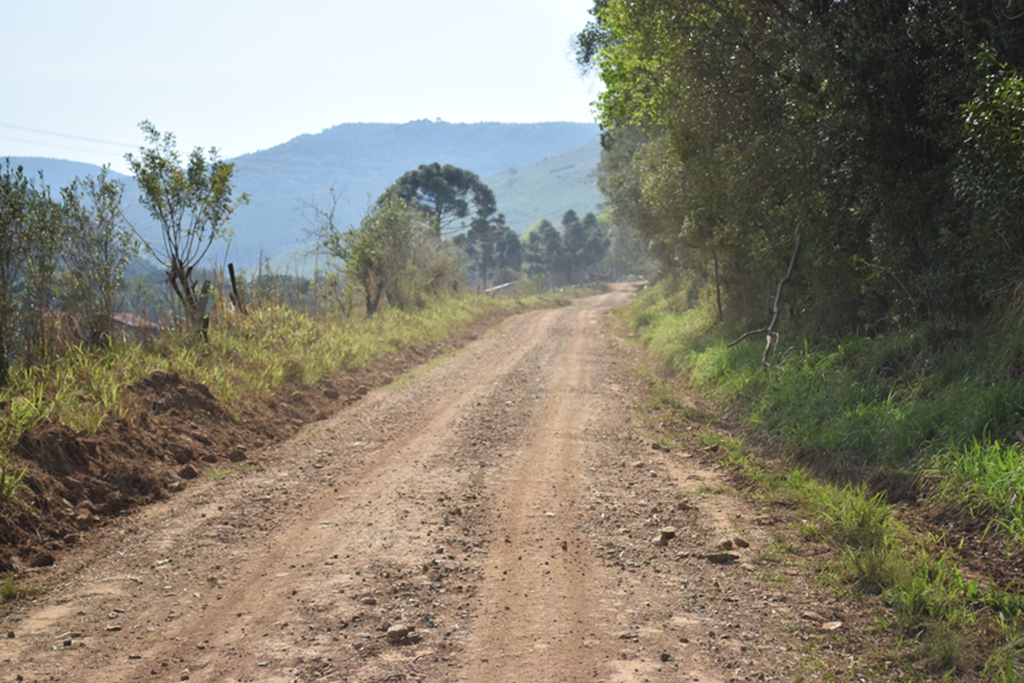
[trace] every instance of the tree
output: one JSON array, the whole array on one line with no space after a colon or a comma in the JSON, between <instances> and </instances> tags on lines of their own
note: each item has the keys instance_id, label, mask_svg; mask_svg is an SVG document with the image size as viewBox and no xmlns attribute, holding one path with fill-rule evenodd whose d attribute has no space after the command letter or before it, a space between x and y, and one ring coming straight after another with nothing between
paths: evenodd
<instances>
[{"instance_id":1,"label":"tree","mask_svg":"<svg viewBox=\"0 0 1024 683\"><path fill-rule=\"evenodd\" d=\"M121 208L124 186L122 182L106 178L110 168L105 165L97 177L88 176L83 180L76 179L61 191L67 244L64 260L67 271L67 309L79 318L79 335L89 344L98 344L111 340L113 333L113 317L117 304L117 298L127 264L137 255L139 246L129 226L123 221Z\"/></svg>"},{"instance_id":2,"label":"tree","mask_svg":"<svg viewBox=\"0 0 1024 683\"><path fill-rule=\"evenodd\" d=\"M412 204L433 221L438 233L461 228L454 223L469 216L471 200L476 219L486 219L496 212L496 202L493 192L475 173L449 164L442 166L436 163L420 165L416 170L409 171L402 175L387 191Z\"/></svg>"},{"instance_id":3,"label":"tree","mask_svg":"<svg viewBox=\"0 0 1024 683\"><path fill-rule=\"evenodd\" d=\"M25 365L35 365L46 359L53 347L52 333L57 328L52 324L51 304L57 295L56 275L64 254L65 227L60 206L54 199L40 172L38 188L32 188L28 201L28 224L25 239L25 259L23 271L26 304L25 327Z\"/></svg>"},{"instance_id":4,"label":"tree","mask_svg":"<svg viewBox=\"0 0 1024 683\"><path fill-rule=\"evenodd\" d=\"M527 233L526 242L524 246L523 255L524 270L529 277L534 277L540 275L548 275L563 270L564 254L561 238L556 228L546 219L542 219L536 226Z\"/></svg>"},{"instance_id":5,"label":"tree","mask_svg":"<svg viewBox=\"0 0 1024 683\"><path fill-rule=\"evenodd\" d=\"M567 283L572 284L588 278L587 270L603 259L608 250L610 242L599 229L596 216L592 213L587 213L581 221L575 211L569 209L562 217L563 230L561 234L563 258L563 265Z\"/></svg>"},{"instance_id":6,"label":"tree","mask_svg":"<svg viewBox=\"0 0 1024 683\"><path fill-rule=\"evenodd\" d=\"M413 248L416 235L429 229L422 215L392 191L386 191L368 210L358 227L342 233L333 223L333 211L318 211L323 220L316 231L330 255L344 261L347 282L357 282L362 292L367 316L372 316L378 309L381 297L385 296L391 305L401 308L406 304L401 279L413 255Z\"/></svg>"},{"instance_id":7,"label":"tree","mask_svg":"<svg viewBox=\"0 0 1024 683\"><path fill-rule=\"evenodd\" d=\"M143 240L143 245L166 270L168 282L184 308L189 324L199 326L205 313L205 300L208 284L200 291L192 278L194 270L201 262L216 239L230 235L228 222L235 209L249 201L244 193L236 200L232 198L234 164L221 161L216 148L211 147L206 155L198 146L190 153L188 167L183 166L173 133L160 134L149 120L140 123L140 128L145 134L150 146L140 148L138 158L130 153L125 156L140 188L140 202L158 223L161 230L162 246L158 247Z\"/></svg>"},{"instance_id":8,"label":"tree","mask_svg":"<svg viewBox=\"0 0 1024 683\"><path fill-rule=\"evenodd\" d=\"M522 251L518 235L506 225L504 215L499 213L494 219L476 218L468 232L455 238L455 244L463 249L473 264L473 268L483 287L487 286L489 276L501 271L508 273L518 272L522 265Z\"/></svg>"},{"instance_id":9,"label":"tree","mask_svg":"<svg viewBox=\"0 0 1024 683\"><path fill-rule=\"evenodd\" d=\"M991 292L1007 285L1005 264L1016 251L1004 241L1015 207L1001 197L1002 217L977 210L955 179L961 151L978 152L979 127L965 124L961 105L969 101L996 103L998 90L978 88L986 73L975 68L974 54L986 43L1005 61L1004 76L1024 64L1024 23L994 21L989 5L959 2L827 2L808 0L738 3L713 0L597 0L592 24L577 38L577 55L585 67L597 67L606 87L597 101L607 159L617 156L615 145L631 146L627 161L615 159L613 172L603 174L617 224L635 227L662 252L658 257L667 271L694 264L702 271L719 273L725 300L740 319L761 316L779 278L790 269L795 234L801 245L788 291L808 325L832 334L860 322L866 291L877 291L892 304L893 320L908 320L933 313L960 318L982 312ZM996 249L1002 249L1005 260L991 261ZM980 229L971 222L986 220L991 229Z\"/></svg>"},{"instance_id":10,"label":"tree","mask_svg":"<svg viewBox=\"0 0 1024 683\"><path fill-rule=\"evenodd\" d=\"M32 187L21 166L12 169L8 158L0 174L0 386L5 386L9 379L10 364L17 333L18 303L15 290L24 262L27 239L29 203Z\"/></svg>"}]
</instances>

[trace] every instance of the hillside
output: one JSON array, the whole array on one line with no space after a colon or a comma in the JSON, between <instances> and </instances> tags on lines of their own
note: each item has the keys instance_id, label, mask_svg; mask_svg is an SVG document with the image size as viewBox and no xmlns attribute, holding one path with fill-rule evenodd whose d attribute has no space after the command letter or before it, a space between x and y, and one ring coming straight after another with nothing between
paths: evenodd
<instances>
[{"instance_id":1,"label":"hillside","mask_svg":"<svg viewBox=\"0 0 1024 683\"><path fill-rule=\"evenodd\" d=\"M600 158L600 142L595 138L581 146L525 167L513 168L483 179L495 193L500 211L505 214L507 223L521 235L539 219L546 218L557 224L565 210L573 209L581 215L589 211L597 212L603 198L597 187L594 174Z\"/></svg>"},{"instance_id":2,"label":"hillside","mask_svg":"<svg viewBox=\"0 0 1024 683\"><path fill-rule=\"evenodd\" d=\"M302 135L280 146L236 158L237 186L252 196L251 204L239 211L236 222L235 259L248 265L255 263L261 246L267 256L294 249L306 238L302 230L308 225L301 213L302 202L326 203L331 186L341 195L335 217L339 226L357 225L368 203L403 173L425 163L448 163L474 171L483 177L557 156L597 138L598 128L595 124L563 123L516 124L487 123L469 124L417 121L405 124L343 124L314 135ZM240 237L246 233L257 237L242 244ZM499 194L499 210L503 210Z\"/></svg>"},{"instance_id":3,"label":"hillside","mask_svg":"<svg viewBox=\"0 0 1024 683\"><path fill-rule=\"evenodd\" d=\"M507 224L521 235L540 219L547 218L557 225L564 211L574 209L581 215L589 211L597 211L602 198L593 175L600 158L600 144L596 138L580 146L529 165L509 168L499 173L483 177L484 182L494 191L499 211L505 215ZM323 258L317 258L312 252L311 243L304 243L279 253L269 261L272 271L310 276L317 264L323 264ZM357 216L351 223L359 221Z\"/></svg>"},{"instance_id":4,"label":"hillside","mask_svg":"<svg viewBox=\"0 0 1024 683\"><path fill-rule=\"evenodd\" d=\"M302 135L278 146L231 159L236 165L236 189L251 196L250 204L238 210L232 222L235 232L229 258L244 268L254 267L261 255L270 257L294 250L305 240L304 228L309 227L301 212L304 201L326 205L332 186L340 196L335 218L340 227L357 224L369 202L404 172L424 163L448 163L472 170L491 183L510 225L520 233L542 216L554 220L569 208L591 210L600 198L593 181L585 177L598 160L597 124L559 122L528 124L481 123L459 124L421 120L403 124L344 123L317 134ZM41 168L51 188L60 188L77 175L97 174L99 168L92 165L45 158L11 158L13 164L22 164L33 175ZM149 221L137 205L137 194L130 178L114 175L127 183L128 216L150 239L158 234L145 227Z\"/></svg>"}]
</instances>

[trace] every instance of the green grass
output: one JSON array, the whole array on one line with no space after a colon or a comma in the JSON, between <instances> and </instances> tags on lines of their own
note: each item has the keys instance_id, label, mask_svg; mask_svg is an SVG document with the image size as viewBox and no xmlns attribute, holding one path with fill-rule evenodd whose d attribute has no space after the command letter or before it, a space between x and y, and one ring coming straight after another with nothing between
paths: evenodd
<instances>
[{"instance_id":1,"label":"green grass","mask_svg":"<svg viewBox=\"0 0 1024 683\"><path fill-rule=\"evenodd\" d=\"M1024 651L1011 645L1024 639L1024 597L965 574L954 554L942 549L936 538L915 536L894 517L892 509L880 495L870 495L863 486L838 485L820 481L798 466L787 469L766 465L750 457L738 468L752 479L764 501L797 504L799 517L806 520L801 529L804 538L836 549L832 559L822 569L824 579L836 586L841 595L851 592L880 597L887 609L883 630L893 630L902 646L886 656L907 661L911 669L919 668L934 676L953 676L973 672L980 665L993 669L1024 666ZM774 560L782 554L776 549L766 555Z\"/></svg>"},{"instance_id":2,"label":"green grass","mask_svg":"<svg viewBox=\"0 0 1024 683\"><path fill-rule=\"evenodd\" d=\"M22 480L27 472L27 468L23 466L19 466L14 463L13 459L0 452L0 514L4 511L5 504L9 501L13 500L18 493L23 487Z\"/></svg>"},{"instance_id":3,"label":"green grass","mask_svg":"<svg viewBox=\"0 0 1024 683\"><path fill-rule=\"evenodd\" d=\"M244 317L222 308L215 312L206 344L181 333L168 332L151 345L119 344L100 349L73 346L60 358L46 366L15 370L8 385L0 390L0 448L43 421L59 422L93 434L107 417L127 417L132 407L122 394L125 387L155 371L176 372L206 386L233 412L266 396L285 382L312 385L331 373L361 367L411 344L448 339L485 315L520 305L516 300L467 295L435 300L428 308L411 312L388 308L371 318L361 317L333 321L315 320L282 306L267 306ZM523 299L527 305L565 303L567 294Z\"/></svg>"},{"instance_id":4,"label":"green grass","mask_svg":"<svg viewBox=\"0 0 1024 683\"><path fill-rule=\"evenodd\" d=\"M836 475L845 475L864 467L891 467L913 470L928 461L936 443L951 449L969 448L971 443L1014 440L1024 421L1024 338L1014 326L997 326L970 334L952 332L939 322L909 332L870 339L856 337L817 346L783 337L779 352L772 357L777 369L765 374L760 365L762 343L746 341L730 348L728 343L739 336L741 330L712 326L711 308L705 305L683 310L658 286L638 297L624 313L639 340L658 359L664 375L686 374L695 386L742 407L749 425L790 453L827 454L817 463Z\"/></svg>"},{"instance_id":5,"label":"green grass","mask_svg":"<svg viewBox=\"0 0 1024 683\"><path fill-rule=\"evenodd\" d=\"M658 286L643 293L622 313L638 341L655 357L661 378L679 378L730 406L745 419L750 431L789 459L769 465L753 457L741 441L709 429L698 434L702 446L718 446L716 457L750 477L764 501L799 505L804 537L836 548L834 559L823 571L839 590L879 596L887 608L879 617L880 628L892 630L901 644L891 655L905 671L925 671L929 676L956 677L983 670L986 680L1015 680L1024 673L1024 597L981 578L969 577L939 539L917 537L899 523L884 495L870 495L863 486L831 483L858 480L873 472L919 483L934 500L957 505L967 514L983 515L1017 547L1024 544L1024 447L1015 442L1024 420L1024 338L1015 327L997 324L968 332L953 331L940 322L896 334L815 345L783 337L768 373L761 366L762 343L750 342L729 346L744 330L714 325L709 304L689 308ZM670 389L656 386L651 404L665 416L675 410Z\"/></svg>"},{"instance_id":6,"label":"green grass","mask_svg":"<svg viewBox=\"0 0 1024 683\"><path fill-rule=\"evenodd\" d=\"M8 601L17 599L23 597L40 594L43 590L36 586L31 586L15 581L13 574L6 574L0 582L0 601Z\"/></svg>"},{"instance_id":7,"label":"green grass","mask_svg":"<svg viewBox=\"0 0 1024 683\"><path fill-rule=\"evenodd\" d=\"M993 524L1001 528L1017 549L1024 544L1024 457L1024 448L1019 444L1005 444L998 441L975 441L960 447L954 445L938 450L922 473L926 480L933 484L932 495L939 499L953 502L973 516L981 516L991 519Z\"/></svg>"}]
</instances>

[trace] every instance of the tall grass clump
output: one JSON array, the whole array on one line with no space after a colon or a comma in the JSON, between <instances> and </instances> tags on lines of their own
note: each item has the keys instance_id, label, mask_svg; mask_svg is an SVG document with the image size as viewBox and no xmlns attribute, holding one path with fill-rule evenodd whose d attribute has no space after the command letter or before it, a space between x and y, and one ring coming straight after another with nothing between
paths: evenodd
<instances>
[{"instance_id":1,"label":"tall grass clump","mask_svg":"<svg viewBox=\"0 0 1024 683\"><path fill-rule=\"evenodd\" d=\"M1008 444L997 441L973 441L963 446L951 445L936 452L931 462L922 472L925 479L934 484L934 492L940 499L953 502L972 516L984 516L1001 528L1017 547L1024 546L1024 448L1019 444Z\"/></svg>"},{"instance_id":2,"label":"tall grass clump","mask_svg":"<svg viewBox=\"0 0 1024 683\"><path fill-rule=\"evenodd\" d=\"M23 486L22 481L27 472L27 468L15 464L12 459L0 451L0 514L4 513L4 508L7 502L13 500Z\"/></svg>"}]
</instances>

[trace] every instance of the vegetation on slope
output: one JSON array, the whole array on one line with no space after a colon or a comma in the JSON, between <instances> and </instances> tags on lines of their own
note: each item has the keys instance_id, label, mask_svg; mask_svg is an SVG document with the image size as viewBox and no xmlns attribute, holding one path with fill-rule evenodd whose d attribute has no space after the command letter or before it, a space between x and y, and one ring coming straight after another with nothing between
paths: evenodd
<instances>
[{"instance_id":1,"label":"vegetation on slope","mask_svg":"<svg viewBox=\"0 0 1024 683\"><path fill-rule=\"evenodd\" d=\"M637 338L659 361L664 376L684 380L730 406L761 443L760 452L783 460L753 459L742 443L726 444L727 460L758 483L758 491L769 500L799 502L807 533L839 549L824 571L842 594L881 595L886 608L879 627L898 629L904 640L903 650L886 655L908 660L931 674L1009 680L1024 674L1024 655L1017 645L1024 636L1024 603L1014 568L1024 552L1024 510L1018 501L1024 462L1018 431L1024 419L1024 392L1020 378L1024 348L1014 323L995 324L952 339L944 328L929 325L877 337L854 336L829 344L796 343L786 337L768 372L761 364L761 343L732 344L743 328L716 324L715 306L708 291L698 306L687 303L685 288L664 282L641 295L625 313ZM921 534L897 520L902 516L943 519L948 538ZM971 556L984 559L964 565Z\"/></svg>"}]
</instances>

